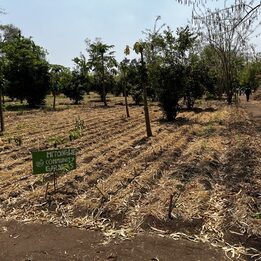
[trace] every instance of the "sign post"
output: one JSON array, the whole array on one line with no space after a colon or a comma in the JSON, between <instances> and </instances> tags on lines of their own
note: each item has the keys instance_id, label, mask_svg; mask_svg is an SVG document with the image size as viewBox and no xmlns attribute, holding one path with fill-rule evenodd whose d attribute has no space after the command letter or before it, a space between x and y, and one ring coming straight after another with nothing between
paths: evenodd
<instances>
[{"instance_id":1,"label":"sign post","mask_svg":"<svg viewBox=\"0 0 261 261\"><path fill-rule=\"evenodd\" d=\"M33 168L33 174L38 175L36 174L53 173L54 183L54 189L56 189L56 173L59 172L67 172L71 170L76 169L76 149L72 148L63 148L65 149L61 149L46 151L38 151L32 152Z\"/></svg>"}]
</instances>

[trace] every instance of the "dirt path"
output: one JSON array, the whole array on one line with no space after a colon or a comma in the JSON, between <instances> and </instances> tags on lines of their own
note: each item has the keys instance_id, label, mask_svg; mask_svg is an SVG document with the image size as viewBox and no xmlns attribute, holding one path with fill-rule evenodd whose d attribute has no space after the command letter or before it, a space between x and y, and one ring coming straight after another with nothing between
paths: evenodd
<instances>
[{"instance_id":1,"label":"dirt path","mask_svg":"<svg viewBox=\"0 0 261 261\"><path fill-rule=\"evenodd\" d=\"M195 243L185 240L181 240L175 241L171 239L164 238L148 235L141 235L131 240L119 241L114 241L106 245L102 245L105 239L103 235L95 231L85 230L81 230L74 228L58 228L53 225L33 224L23 224L12 221L8 222L0 221L0 243L1 247L0 256L0 261L31 261L35 260L39 261L44 260L52 261L75 260L89 261L100 260L120 261L121 260L161 260L191 261L206 260L227 260L222 250L219 250L211 247L207 244Z\"/></svg>"},{"instance_id":2,"label":"dirt path","mask_svg":"<svg viewBox=\"0 0 261 261\"><path fill-rule=\"evenodd\" d=\"M256 97L261 97L261 88L259 88L250 98L249 102L246 102L245 96L244 98L242 95L241 100L241 102L242 104L253 118L256 124L258 132L259 131L261 131L261 103L260 99L256 99Z\"/></svg>"}]
</instances>

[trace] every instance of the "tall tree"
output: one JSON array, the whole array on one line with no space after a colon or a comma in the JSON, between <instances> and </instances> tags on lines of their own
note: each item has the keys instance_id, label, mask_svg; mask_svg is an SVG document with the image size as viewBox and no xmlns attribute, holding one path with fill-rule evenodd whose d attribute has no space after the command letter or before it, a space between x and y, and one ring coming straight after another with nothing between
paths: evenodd
<instances>
[{"instance_id":1,"label":"tall tree","mask_svg":"<svg viewBox=\"0 0 261 261\"><path fill-rule=\"evenodd\" d=\"M257 10L260 6L258 5L254 8L252 8L253 1L249 1L235 0L233 5L224 7L223 9L216 9L213 11L209 9L205 9L200 11L195 10L193 19L202 31L202 39L205 44L210 45L218 58L216 65L220 68L218 76L223 85L223 88L227 96L227 103L231 105L233 96L236 91L237 76L240 69L238 66L238 62L243 54L249 50L249 37L253 34L258 16ZM246 10L250 9L250 13Z\"/></svg>"},{"instance_id":2,"label":"tall tree","mask_svg":"<svg viewBox=\"0 0 261 261\"><path fill-rule=\"evenodd\" d=\"M16 98L22 101L26 99L30 107L34 107L41 104L44 100L47 93L49 89L49 75L48 70L49 68L48 63L46 60L46 51L42 47L38 46L33 42L31 38L27 38L18 33L13 36L6 41L3 45L2 50L5 55L7 61L4 70L5 77L8 81L8 85L6 91L7 95L12 98Z\"/></svg>"},{"instance_id":3,"label":"tall tree","mask_svg":"<svg viewBox=\"0 0 261 261\"><path fill-rule=\"evenodd\" d=\"M13 39L18 35L20 35L20 30L16 27L12 25L0 25L0 52L1 50L0 57L0 133L3 133L5 129L4 120L3 104L4 96L4 88L6 81L4 77L4 70L6 61L4 51L3 53L3 48L5 44L9 41ZM1 9L0 13L2 13Z\"/></svg>"},{"instance_id":4,"label":"tall tree","mask_svg":"<svg viewBox=\"0 0 261 261\"><path fill-rule=\"evenodd\" d=\"M125 100L126 113L127 117L130 117L128 104L127 91L127 66L129 62L129 61L125 56L125 58L120 64L120 69L123 75L123 92ZM129 46L126 46L124 52L126 56L130 54L130 50Z\"/></svg>"},{"instance_id":5,"label":"tall tree","mask_svg":"<svg viewBox=\"0 0 261 261\"><path fill-rule=\"evenodd\" d=\"M144 60L144 49L145 43L143 42L136 42L133 48L138 55L139 53L141 58L140 60L141 68L141 86L143 90L143 95L144 111L146 127L147 137L151 137L152 135L151 127L150 123L150 119L148 106L147 93L147 78L146 66Z\"/></svg>"},{"instance_id":6,"label":"tall tree","mask_svg":"<svg viewBox=\"0 0 261 261\"><path fill-rule=\"evenodd\" d=\"M177 32L178 37L175 37L172 31L169 27L162 32L156 29L155 25L153 31L148 30L146 45L145 57L147 62L149 81L155 92L165 115L168 121L173 121L176 117L179 107L179 101L184 95L186 89L187 97L191 92L191 87L189 83L186 79L188 75L185 75L185 71L189 71L189 59L190 51L195 45L196 36L190 31L188 27L178 29ZM192 74L190 78L192 81ZM159 20L157 17L156 22Z\"/></svg>"},{"instance_id":7,"label":"tall tree","mask_svg":"<svg viewBox=\"0 0 261 261\"><path fill-rule=\"evenodd\" d=\"M87 46L87 51L89 55L89 64L90 68L94 71L94 76L97 81L99 82L96 84L101 86L101 90L99 92L101 96L102 102L103 102L105 106L107 106L107 102L106 98L107 92L106 87L106 83L108 84L110 81L112 76L116 74L116 71L117 63L114 57L114 50L113 52L114 45L109 45L105 44L101 41L102 40L97 38L94 42L92 42L88 39L85 41Z\"/></svg>"}]
</instances>

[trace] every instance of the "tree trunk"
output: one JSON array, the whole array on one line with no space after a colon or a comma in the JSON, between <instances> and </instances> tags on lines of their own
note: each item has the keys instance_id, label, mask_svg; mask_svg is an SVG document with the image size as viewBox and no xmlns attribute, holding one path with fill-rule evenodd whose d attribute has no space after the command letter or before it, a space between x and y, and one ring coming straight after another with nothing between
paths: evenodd
<instances>
[{"instance_id":1,"label":"tree trunk","mask_svg":"<svg viewBox=\"0 0 261 261\"><path fill-rule=\"evenodd\" d=\"M128 105L128 103L126 91L126 86L124 86L124 90L125 102L126 111L127 117L130 117Z\"/></svg>"},{"instance_id":2,"label":"tree trunk","mask_svg":"<svg viewBox=\"0 0 261 261\"><path fill-rule=\"evenodd\" d=\"M145 85L143 87L143 93L144 105L144 109L145 117L146 125L147 137L151 137L152 135L152 133L150 123L149 113L147 99L147 89Z\"/></svg>"},{"instance_id":3,"label":"tree trunk","mask_svg":"<svg viewBox=\"0 0 261 261\"><path fill-rule=\"evenodd\" d=\"M228 105L231 105L233 100L233 92L232 91L228 91L227 94L227 101Z\"/></svg>"},{"instance_id":4,"label":"tree trunk","mask_svg":"<svg viewBox=\"0 0 261 261\"><path fill-rule=\"evenodd\" d=\"M53 110L56 110L56 94L54 91L53 96Z\"/></svg>"},{"instance_id":5,"label":"tree trunk","mask_svg":"<svg viewBox=\"0 0 261 261\"><path fill-rule=\"evenodd\" d=\"M107 106L106 95L106 91L104 81L103 79L102 86L102 100L104 104L104 106L106 106L107 108L108 104Z\"/></svg>"},{"instance_id":6,"label":"tree trunk","mask_svg":"<svg viewBox=\"0 0 261 261\"><path fill-rule=\"evenodd\" d=\"M3 103L2 94L2 87L0 87L0 125L1 129L0 127L0 132L3 133L5 129L4 126L4 119L3 110L3 106L2 101Z\"/></svg>"},{"instance_id":7,"label":"tree trunk","mask_svg":"<svg viewBox=\"0 0 261 261\"><path fill-rule=\"evenodd\" d=\"M105 105L107 108L108 104L107 106L106 95L106 91L104 81L104 75L105 77L104 68L104 56L102 52L102 99L104 103L104 107Z\"/></svg>"},{"instance_id":8,"label":"tree trunk","mask_svg":"<svg viewBox=\"0 0 261 261\"><path fill-rule=\"evenodd\" d=\"M144 62L143 58L143 54L141 51L141 56L142 72L142 80L141 82L143 90L144 108L144 110L146 126L147 137L151 137L152 135L151 127L150 124L150 120L148 107L147 96L147 88L145 84L145 77L144 72L145 74Z\"/></svg>"},{"instance_id":9,"label":"tree trunk","mask_svg":"<svg viewBox=\"0 0 261 261\"><path fill-rule=\"evenodd\" d=\"M126 80L125 80L124 81L124 88L123 92L124 90L125 104L127 117L130 117L128 105L127 95L126 86ZM125 76L124 74L124 80L125 78Z\"/></svg>"}]
</instances>

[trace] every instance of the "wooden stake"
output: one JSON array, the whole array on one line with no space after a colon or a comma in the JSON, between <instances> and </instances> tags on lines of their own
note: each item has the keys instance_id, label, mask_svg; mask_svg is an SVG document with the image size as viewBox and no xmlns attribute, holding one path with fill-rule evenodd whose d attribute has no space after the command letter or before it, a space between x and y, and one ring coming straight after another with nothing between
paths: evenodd
<instances>
[{"instance_id":1,"label":"wooden stake","mask_svg":"<svg viewBox=\"0 0 261 261\"><path fill-rule=\"evenodd\" d=\"M57 183L56 178L56 172L54 172L53 175L54 189L54 191L56 191L56 187Z\"/></svg>"},{"instance_id":2,"label":"wooden stake","mask_svg":"<svg viewBox=\"0 0 261 261\"><path fill-rule=\"evenodd\" d=\"M103 192L99 189L97 185L95 185L96 188L104 198L107 198Z\"/></svg>"},{"instance_id":3,"label":"wooden stake","mask_svg":"<svg viewBox=\"0 0 261 261\"><path fill-rule=\"evenodd\" d=\"M45 199L47 199L48 191L49 186L49 182L48 181L46 188L45 195Z\"/></svg>"},{"instance_id":4,"label":"wooden stake","mask_svg":"<svg viewBox=\"0 0 261 261\"><path fill-rule=\"evenodd\" d=\"M169 207L168 211L168 215L169 219L171 219L172 221L173 217L172 214L173 204L173 200L174 194L171 194L170 197Z\"/></svg>"}]
</instances>

